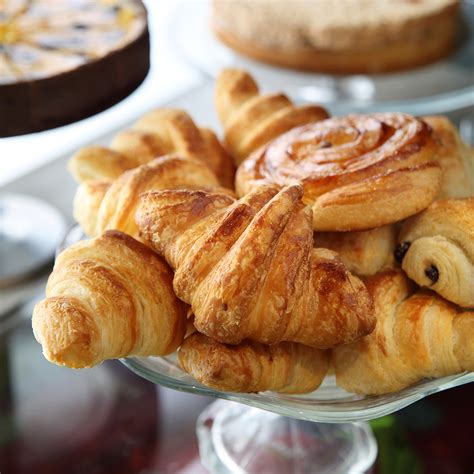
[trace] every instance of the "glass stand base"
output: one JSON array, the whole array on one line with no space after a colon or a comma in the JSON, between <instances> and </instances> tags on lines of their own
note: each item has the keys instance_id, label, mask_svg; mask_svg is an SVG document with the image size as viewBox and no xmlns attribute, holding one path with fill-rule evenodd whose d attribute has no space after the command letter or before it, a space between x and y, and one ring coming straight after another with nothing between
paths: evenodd
<instances>
[{"instance_id":1,"label":"glass stand base","mask_svg":"<svg viewBox=\"0 0 474 474\"><path fill-rule=\"evenodd\" d=\"M197 432L202 463L211 473L215 474L292 473L360 474L370 472L377 455L377 446L369 425L363 422L355 423L326 424L297 420L232 402L218 400L210 405L200 416L197 423Z\"/></svg>"}]
</instances>

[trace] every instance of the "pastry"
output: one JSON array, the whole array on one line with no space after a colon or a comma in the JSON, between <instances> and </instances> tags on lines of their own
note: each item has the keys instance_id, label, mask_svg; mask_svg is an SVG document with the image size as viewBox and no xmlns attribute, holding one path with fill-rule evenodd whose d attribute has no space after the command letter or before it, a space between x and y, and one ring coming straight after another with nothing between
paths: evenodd
<instances>
[{"instance_id":1,"label":"pastry","mask_svg":"<svg viewBox=\"0 0 474 474\"><path fill-rule=\"evenodd\" d=\"M237 0L231 1L215 0L213 4L212 27L218 38L227 45L242 54L257 60L283 67L340 74L388 72L417 67L437 60L449 54L453 49L459 6L459 0L323 0L280 2L265 0Z\"/></svg>"},{"instance_id":2,"label":"pastry","mask_svg":"<svg viewBox=\"0 0 474 474\"><path fill-rule=\"evenodd\" d=\"M314 391L320 386L328 370L328 351L323 351L296 343L284 342L271 346L249 341L233 346L219 343L204 335L195 333L184 341L179 351L179 359L181 367L201 383L218 390L236 392L248 392L273 391L285 393L305 393Z\"/></svg>"},{"instance_id":3,"label":"pastry","mask_svg":"<svg viewBox=\"0 0 474 474\"><path fill-rule=\"evenodd\" d=\"M374 324L372 303L362 282L350 274L335 253L325 249L313 249L312 211L301 203L302 189L299 185L286 187L279 191L275 186L262 186L236 202L231 196L201 191L173 190L147 193L143 195L136 216L136 221L142 236L157 252L164 256L175 272L173 286L178 297L191 305L195 316L195 326L198 331L222 343L239 344L245 339L268 344L291 341L323 349L346 343L371 332Z\"/></svg>"},{"instance_id":4,"label":"pastry","mask_svg":"<svg viewBox=\"0 0 474 474\"><path fill-rule=\"evenodd\" d=\"M135 222L134 216L141 194L147 191L165 189L203 189L214 190L232 195L233 192L221 187L218 180L206 164L198 160L172 155L164 155L146 164L125 172L116 181L99 181L93 180L82 183L79 187L74 200L74 217L88 235L93 236L99 234L108 229L117 229L138 239L139 235Z\"/></svg>"},{"instance_id":5,"label":"pastry","mask_svg":"<svg viewBox=\"0 0 474 474\"><path fill-rule=\"evenodd\" d=\"M83 148L73 156L68 165L69 170L76 180L80 182L92 179L116 179L125 171L147 163L157 157L167 154L176 153L184 157L196 159L208 165L218 178L223 186L233 188L235 170L231 159L211 130L197 127L189 115L185 111L174 109L156 109L146 114L134 124L132 128L121 132L115 136L109 148L98 146L91 146Z\"/></svg>"},{"instance_id":6,"label":"pastry","mask_svg":"<svg viewBox=\"0 0 474 474\"><path fill-rule=\"evenodd\" d=\"M76 121L104 110L127 96L140 85L149 71L149 37L146 10L140 0L83 0L79 2L74 0L2 0L0 7L0 136L9 136L41 131Z\"/></svg>"},{"instance_id":7,"label":"pastry","mask_svg":"<svg viewBox=\"0 0 474 474\"><path fill-rule=\"evenodd\" d=\"M438 194L441 181L441 169L435 158L435 146L430 127L424 122L406 114L394 113L383 113L370 115L351 115L344 117L328 119L292 129L256 151L239 166L236 177L236 188L238 195L244 195L257 186L268 182L283 186L299 182L304 186L304 202L313 208L313 226L316 231L359 231L379 227L399 221L419 212L428 206Z\"/></svg>"},{"instance_id":8,"label":"pastry","mask_svg":"<svg viewBox=\"0 0 474 474\"><path fill-rule=\"evenodd\" d=\"M425 378L441 377L474 370L474 312L462 312L457 308L431 292L414 291L414 287L401 271L390 270L366 279L367 286L374 299L377 323L373 333L355 342L338 348L333 351L332 362L335 369L337 385L351 392L368 395L388 393L400 390Z\"/></svg>"},{"instance_id":9,"label":"pastry","mask_svg":"<svg viewBox=\"0 0 474 474\"><path fill-rule=\"evenodd\" d=\"M451 199L436 201L430 207L420 214L406 221L403 226L399 238L399 244L396 250L396 257L409 277L421 286L430 288L448 300L463 307L474 308L474 198Z\"/></svg>"},{"instance_id":10,"label":"pastry","mask_svg":"<svg viewBox=\"0 0 474 474\"><path fill-rule=\"evenodd\" d=\"M91 367L107 359L131 356L164 355L175 351L183 339L186 326L186 306L175 297L172 287L172 272L163 260L142 244L120 232L110 231L94 239L77 243L59 255L46 287L46 298L35 306L32 322L35 337L43 347L43 354L51 362L73 368Z\"/></svg>"},{"instance_id":11,"label":"pastry","mask_svg":"<svg viewBox=\"0 0 474 474\"><path fill-rule=\"evenodd\" d=\"M441 187L437 198L441 199L446 198L453 198L474 196L474 148L463 142L457 130L448 118L441 116L430 116L422 118L433 129L433 137L436 143L437 147L436 157L442 169L443 175Z\"/></svg>"},{"instance_id":12,"label":"pastry","mask_svg":"<svg viewBox=\"0 0 474 474\"><path fill-rule=\"evenodd\" d=\"M253 78L247 72L237 69L224 69L220 74L216 82L215 100L219 119L224 128L226 145L238 165L252 152L269 141L294 127L324 119L328 117L326 110L316 105L309 105L295 106L283 93L260 94L259 89Z\"/></svg>"},{"instance_id":13,"label":"pastry","mask_svg":"<svg viewBox=\"0 0 474 474\"><path fill-rule=\"evenodd\" d=\"M369 276L379 272L384 268L394 265L394 259L393 255L397 241L397 225L388 225L366 231L354 232L317 232L314 236L314 241L316 246L330 249L337 252L342 261L351 272L361 276Z\"/></svg>"}]
</instances>

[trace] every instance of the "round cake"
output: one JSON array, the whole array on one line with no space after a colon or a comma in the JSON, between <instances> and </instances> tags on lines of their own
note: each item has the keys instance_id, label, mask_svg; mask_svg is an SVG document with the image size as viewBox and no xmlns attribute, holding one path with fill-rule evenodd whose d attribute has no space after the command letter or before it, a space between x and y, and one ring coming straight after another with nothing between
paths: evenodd
<instances>
[{"instance_id":1,"label":"round cake","mask_svg":"<svg viewBox=\"0 0 474 474\"><path fill-rule=\"evenodd\" d=\"M104 110L128 95L143 81L149 69L149 37L146 11L140 0L1 0L0 5L0 136L10 136L45 130L76 121Z\"/></svg>"},{"instance_id":2,"label":"round cake","mask_svg":"<svg viewBox=\"0 0 474 474\"><path fill-rule=\"evenodd\" d=\"M212 26L219 39L238 52L255 59L280 66L298 69L342 74L355 73L377 73L408 69L435 61L449 53L453 47L459 7L459 0L310 0L294 1L240 0L228 1L214 0Z\"/></svg>"}]
</instances>

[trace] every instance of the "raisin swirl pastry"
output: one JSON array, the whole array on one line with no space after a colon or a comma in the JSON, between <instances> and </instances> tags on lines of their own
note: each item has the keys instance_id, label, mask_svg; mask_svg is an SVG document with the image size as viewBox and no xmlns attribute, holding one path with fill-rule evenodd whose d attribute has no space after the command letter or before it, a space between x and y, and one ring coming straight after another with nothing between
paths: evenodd
<instances>
[{"instance_id":1,"label":"raisin swirl pastry","mask_svg":"<svg viewBox=\"0 0 474 474\"><path fill-rule=\"evenodd\" d=\"M436 201L422 213L406 221L403 226L399 238L399 244L396 249L395 256L408 276L421 286L427 287L435 291L448 300L462 307L474 308L474 198L461 198Z\"/></svg>"},{"instance_id":2,"label":"raisin swirl pastry","mask_svg":"<svg viewBox=\"0 0 474 474\"><path fill-rule=\"evenodd\" d=\"M367 395L388 393L400 390L425 378L433 378L456 374L465 371L474 371L474 311L463 312L434 293L422 291L415 291L415 287L401 271L392 269L378 274L365 280L369 291L374 299L377 324L373 333L355 342L335 349L332 355L332 363L335 370L337 384L348 391Z\"/></svg>"},{"instance_id":3,"label":"raisin swirl pastry","mask_svg":"<svg viewBox=\"0 0 474 474\"><path fill-rule=\"evenodd\" d=\"M327 111L320 106L312 105L295 106L287 96L281 93L260 94L258 86L250 74L242 70L229 68L222 71L217 79L215 97L217 112L225 133L225 142L237 165L241 163L247 156L261 146L285 132L297 126L321 120L328 117Z\"/></svg>"},{"instance_id":4,"label":"raisin swirl pastry","mask_svg":"<svg viewBox=\"0 0 474 474\"><path fill-rule=\"evenodd\" d=\"M69 171L78 182L83 182L89 180L116 179L125 171L147 163L159 156L174 153L203 162L213 171L223 186L233 188L235 170L232 160L212 131L206 128L198 128L190 116L182 110L161 108L149 112L139 119L132 127L117 134L111 142L110 147L96 146L85 147L78 151L71 159L68 165Z\"/></svg>"},{"instance_id":5,"label":"raisin swirl pastry","mask_svg":"<svg viewBox=\"0 0 474 474\"><path fill-rule=\"evenodd\" d=\"M201 383L218 390L237 392L248 392L273 391L287 393L307 393L316 390L322 382L328 370L329 360L329 352L316 349L296 343L284 342L270 346L250 341L246 341L236 346L222 344L202 334L195 333L184 340L179 350L179 359L181 367Z\"/></svg>"},{"instance_id":6,"label":"raisin swirl pastry","mask_svg":"<svg viewBox=\"0 0 474 474\"><path fill-rule=\"evenodd\" d=\"M426 123L409 115L397 113L386 113L369 115L351 115L346 117L329 119L292 129L258 150L240 165L236 178L237 195L244 195L260 184L269 182L281 186L297 183L302 183L304 190L304 202L313 208L313 229L320 231L350 231L365 230L393 223L406 218L426 208L437 195L441 181L441 169L435 158L435 147L430 128Z\"/></svg>"},{"instance_id":7,"label":"raisin swirl pastry","mask_svg":"<svg viewBox=\"0 0 474 474\"><path fill-rule=\"evenodd\" d=\"M146 191L175 188L216 190L223 193L233 195L233 192L220 186L219 181L207 165L200 161L175 155L165 155L143 165L125 172L116 181L100 180L92 180L82 183L77 190L74 202L74 217L88 236L97 235L108 229L116 229L138 238L139 234L134 217L140 195Z\"/></svg>"},{"instance_id":8,"label":"raisin swirl pastry","mask_svg":"<svg viewBox=\"0 0 474 474\"><path fill-rule=\"evenodd\" d=\"M283 341L297 342L323 349L346 343L371 332L374 324L372 303L362 282L349 273L336 254L326 249L313 249L312 211L301 203L302 189L299 185L286 187L280 191L274 186L262 186L238 201L229 196L201 191L169 190L144 194L135 217L142 236L157 252L164 256L175 272L174 289L179 298L191 304L195 319L194 324L198 331L222 343L238 344L247 339L273 345Z\"/></svg>"},{"instance_id":9,"label":"raisin swirl pastry","mask_svg":"<svg viewBox=\"0 0 474 474\"><path fill-rule=\"evenodd\" d=\"M94 239L80 242L63 251L58 257L46 288L46 298L35 306L32 322L35 338L41 343L45 357L52 362L74 368L91 367L107 359L125 357L130 355L143 356L168 354L176 350L183 340L186 327L186 305L176 298L172 286L172 272L166 263L154 252L127 235L116 231L109 231Z\"/></svg>"}]
</instances>

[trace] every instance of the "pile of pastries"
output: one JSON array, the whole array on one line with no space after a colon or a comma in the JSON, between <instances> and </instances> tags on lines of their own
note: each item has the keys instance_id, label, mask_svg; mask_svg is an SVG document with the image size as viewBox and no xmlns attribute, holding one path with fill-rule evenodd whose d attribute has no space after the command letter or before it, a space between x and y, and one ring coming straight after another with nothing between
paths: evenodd
<instances>
[{"instance_id":1,"label":"pile of pastries","mask_svg":"<svg viewBox=\"0 0 474 474\"><path fill-rule=\"evenodd\" d=\"M474 151L462 142L454 126L445 117L415 117L399 113L331 117L318 105L295 105L282 93L261 94L253 78L245 70L227 69L220 74L216 86L216 107L225 134L222 143L211 130L197 126L183 110L155 109L115 137L109 147L87 146L73 156L68 167L80 184L74 203L75 218L90 238L71 246L58 257L46 289L46 298L35 306L32 327L48 361L74 368L90 367L110 358L167 355L177 350L182 368L203 384L221 390L247 392L267 391L304 393L316 390L328 373L334 373L339 387L362 395L394 392L423 379L474 370Z\"/></svg>"}]
</instances>

